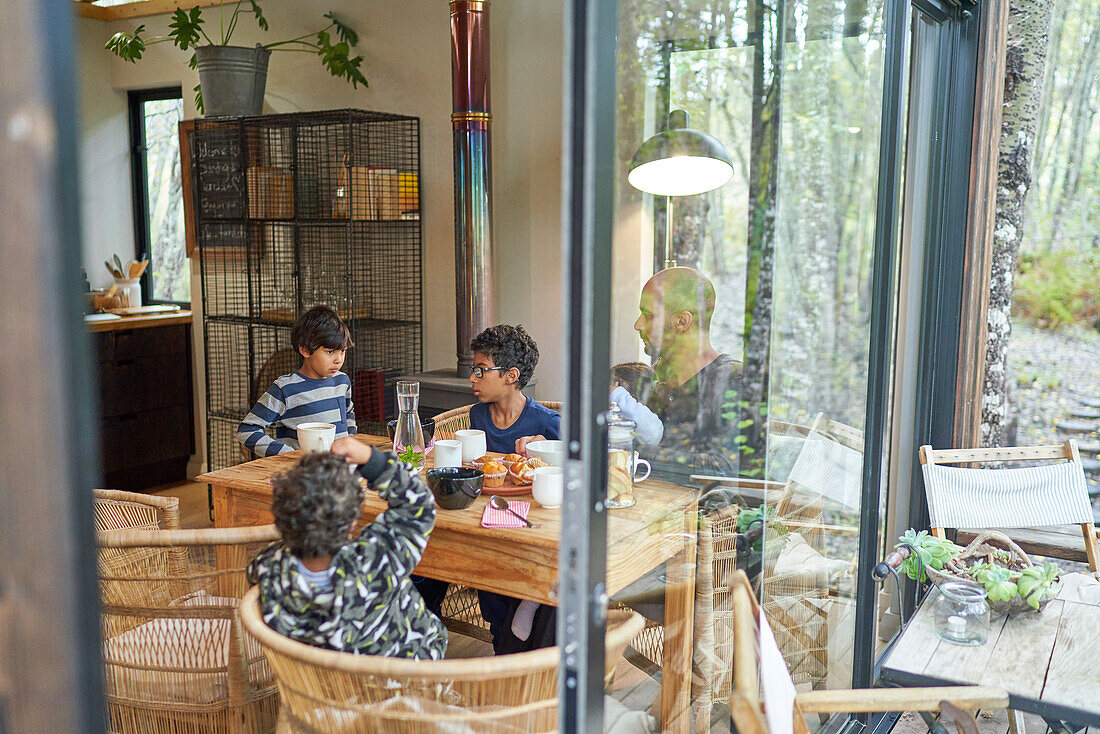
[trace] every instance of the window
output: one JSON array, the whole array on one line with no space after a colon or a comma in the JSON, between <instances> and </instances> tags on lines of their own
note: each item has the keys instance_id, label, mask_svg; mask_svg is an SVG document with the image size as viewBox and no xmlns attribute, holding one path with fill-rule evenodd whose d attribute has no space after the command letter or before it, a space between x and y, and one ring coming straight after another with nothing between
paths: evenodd
<instances>
[{"instance_id":1,"label":"window","mask_svg":"<svg viewBox=\"0 0 1100 734\"><path fill-rule=\"evenodd\" d=\"M183 112L181 87L129 92L135 245L135 260L148 256L151 261L143 279L143 301L190 303L190 269L186 253L178 128Z\"/></svg>"}]
</instances>

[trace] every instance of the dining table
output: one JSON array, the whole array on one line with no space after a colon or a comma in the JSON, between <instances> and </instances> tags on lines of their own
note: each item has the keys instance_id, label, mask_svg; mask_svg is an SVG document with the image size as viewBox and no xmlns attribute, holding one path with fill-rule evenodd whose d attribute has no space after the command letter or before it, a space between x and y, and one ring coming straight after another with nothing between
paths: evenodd
<instances>
[{"instance_id":1,"label":"dining table","mask_svg":"<svg viewBox=\"0 0 1100 734\"><path fill-rule=\"evenodd\" d=\"M991 619L989 636L985 644L966 646L941 639L935 630L934 591L928 594L884 658L881 669L882 681L903 686L977 685L998 687L1009 693L1009 710L1039 715L1056 731L1073 731L1082 726L1100 726L1100 634L1100 594L1094 584L1091 595L1069 595L1049 600L1040 611L1030 611Z\"/></svg>"},{"instance_id":2,"label":"dining table","mask_svg":"<svg viewBox=\"0 0 1100 734\"><path fill-rule=\"evenodd\" d=\"M661 688L661 731L688 734L691 716L691 672L698 514L697 492L653 477L635 485L635 506L607 510L607 591L610 596L665 564L665 642L663 648ZM538 506L529 491L506 487L514 491L506 499L532 502L528 516L535 528L485 528L480 521L493 488L486 488L465 510L438 509L435 524L416 574L435 579L557 606L559 552L562 527L561 510ZM272 523L272 475L292 468L305 453L294 451L255 460L199 475L195 480L210 485L215 527L240 527ZM374 492L365 491L361 518L368 523L388 507ZM372 447L390 448L389 438L360 433L353 438ZM427 453L424 470L433 467L433 453Z\"/></svg>"}]
</instances>

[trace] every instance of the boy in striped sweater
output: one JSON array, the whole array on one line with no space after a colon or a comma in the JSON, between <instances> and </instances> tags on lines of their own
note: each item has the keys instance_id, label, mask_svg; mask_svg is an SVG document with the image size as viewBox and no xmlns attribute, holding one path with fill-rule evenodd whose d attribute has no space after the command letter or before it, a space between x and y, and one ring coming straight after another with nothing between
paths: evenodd
<instances>
[{"instance_id":1,"label":"boy in striped sweater","mask_svg":"<svg viewBox=\"0 0 1100 734\"><path fill-rule=\"evenodd\" d=\"M236 435L243 445L260 458L300 449L296 436L296 428L302 423L321 422L335 424L337 439L357 432L352 400L352 386L349 377L340 370L348 348L353 346L349 330L332 308L317 305L301 316L291 329L291 343L303 358L302 366L293 373L279 377L259 399L238 427ZM270 437L264 430L274 425L275 437Z\"/></svg>"}]
</instances>

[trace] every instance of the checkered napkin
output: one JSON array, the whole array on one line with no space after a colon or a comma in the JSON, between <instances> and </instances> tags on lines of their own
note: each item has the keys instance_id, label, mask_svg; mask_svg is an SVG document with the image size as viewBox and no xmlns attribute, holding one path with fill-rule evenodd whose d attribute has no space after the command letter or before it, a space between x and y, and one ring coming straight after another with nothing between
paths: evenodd
<instances>
[{"instance_id":1,"label":"checkered napkin","mask_svg":"<svg viewBox=\"0 0 1100 734\"><path fill-rule=\"evenodd\" d=\"M484 510L481 525L487 528L517 528L526 527L525 523L506 510L499 510L487 504ZM530 502L524 501L509 501L509 507L522 517L526 518L530 509Z\"/></svg>"}]
</instances>

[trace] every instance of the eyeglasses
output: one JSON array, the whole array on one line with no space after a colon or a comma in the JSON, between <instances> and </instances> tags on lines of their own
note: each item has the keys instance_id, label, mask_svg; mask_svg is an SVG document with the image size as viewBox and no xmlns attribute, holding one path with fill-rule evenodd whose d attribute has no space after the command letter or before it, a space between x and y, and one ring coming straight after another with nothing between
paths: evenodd
<instances>
[{"instance_id":1,"label":"eyeglasses","mask_svg":"<svg viewBox=\"0 0 1100 734\"><path fill-rule=\"evenodd\" d=\"M502 370L507 368L499 366L492 367L475 367L472 369L472 373L475 377L479 379L483 378L486 372L493 370Z\"/></svg>"}]
</instances>

